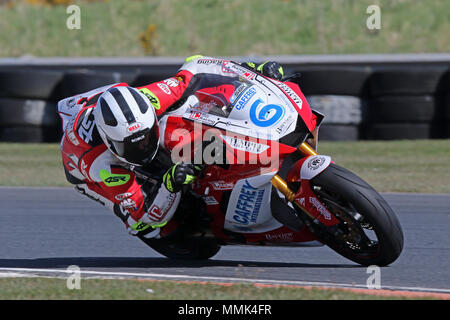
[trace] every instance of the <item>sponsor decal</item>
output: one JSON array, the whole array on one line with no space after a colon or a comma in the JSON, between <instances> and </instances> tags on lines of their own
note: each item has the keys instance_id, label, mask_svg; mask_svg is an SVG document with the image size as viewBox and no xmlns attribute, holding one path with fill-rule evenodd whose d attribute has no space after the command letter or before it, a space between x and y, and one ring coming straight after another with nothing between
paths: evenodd
<instances>
[{"instance_id":1,"label":"sponsor decal","mask_svg":"<svg viewBox=\"0 0 450 320\"><path fill-rule=\"evenodd\" d=\"M235 109L240 110L244 108L245 106L256 93L256 89L252 87L250 87L245 91L237 101L234 106Z\"/></svg>"},{"instance_id":2,"label":"sponsor decal","mask_svg":"<svg viewBox=\"0 0 450 320\"><path fill-rule=\"evenodd\" d=\"M236 99L240 97L240 96L249 86L246 84L244 83L237 87L234 92L230 98L230 102L233 103Z\"/></svg>"},{"instance_id":3,"label":"sponsor decal","mask_svg":"<svg viewBox=\"0 0 450 320\"><path fill-rule=\"evenodd\" d=\"M145 134L140 136L139 136L130 140L132 141L130 142L134 143L138 141L140 141L144 139L145 138Z\"/></svg>"},{"instance_id":4,"label":"sponsor decal","mask_svg":"<svg viewBox=\"0 0 450 320\"><path fill-rule=\"evenodd\" d=\"M145 230L150 227L151 227L151 226L143 222L137 222L137 223L131 226L131 230L132 229L136 231L141 231Z\"/></svg>"},{"instance_id":5,"label":"sponsor decal","mask_svg":"<svg viewBox=\"0 0 450 320\"><path fill-rule=\"evenodd\" d=\"M233 64L231 61L227 60L223 60L222 62L222 66L221 71L224 73L235 73L232 69L231 71L231 67Z\"/></svg>"},{"instance_id":6,"label":"sponsor decal","mask_svg":"<svg viewBox=\"0 0 450 320\"><path fill-rule=\"evenodd\" d=\"M146 88L142 88L138 91L140 91L149 99L153 106L156 110L159 110L161 107L159 100L155 94L148 89Z\"/></svg>"},{"instance_id":7,"label":"sponsor decal","mask_svg":"<svg viewBox=\"0 0 450 320\"><path fill-rule=\"evenodd\" d=\"M156 221L160 221L161 220L163 216L163 212L162 212L161 208L154 204L149 210L148 213L149 218L152 220Z\"/></svg>"},{"instance_id":8,"label":"sponsor decal","mask_svg":"<svg viewBox=\"0 0 450 320\"><path fill-rule=\"evenodd\" d=\"M256 125L260 127L267 127L275 125L285 114L285 110L282 106L274 104L265 105L259 109L259 105L263 103L262 99L257 99L252 105L250 109L250 118L252 122ZM270 118L267 117L271 114Z\"/></svg>"},{"instance_id":9,"label":"sponsor decal","mask_svg":"<svg viewBox=\"0 0 450 320\"><path fill-rule=\"evenodd\" d=\"M115 196L115 199L119 201L121 201L132 196L132 193L126 192L127 193L122 193Z\"/></svg>"},{"instance_id":10,"label":"sponsor decal","mask_svg":"<svg viewBox=\"0 0 450 320\"><path fill-rule=\"evenodd\" d=\"M70 98L68 101L67 99L66 105L68 108L72 108L76 105L76 101L75 97Z\"/></svg>"},{"instance_id":11,"label":"sponsor decal","mask_svg":"<svg viewBox=\"0 0 450 320\"><path fill-rule=\"evenodd\" d=\"M163 81L166 84L170 87L177 87L179 84L179 80L177 78L173 77L168 79L167 79Z\"/></svg>"},{"instance_id":12,"label":"sponsor decal","mask_svg":"<svg viewBox=\"0 0 450 320\"><path fill-rule=\"evenodd\" d=\"M207 65L212 64L219 65L221 66L223 64L224 60L218 59L204 58L206 59L201 59L197 60L197 64L203 64Z\"/></svg>"},{"instance_id":13,"label":"sponsor decal","mask_svg":"<svg viewBox=\"0 0 450 320\"><path fill-rule=\"evenodd\" d=\"M246 78L250 80L251 80L255 79L256 75L255 73L244 67L233 63L231 64L230 62L229 68L233 70L235 72L242 77Z\"/></svg>"},{"instance_id":14,"label":"sponsor decal","mask_svg":"<svg viewBox=\"0 0 450 320\"><path fill-rule=\"evenodd\" d=\"M260 154L269 148L269 146L264 144L259 143L238 138L234 137L221 135L222 139L224 139L226 142L228 144L235 149L252 153Z\"/></svg>"},{"instance_id":15,"label":"sponsor decal","mask_svg":"<svg viewBox=\"0 0 450 320\"><path fill-rule=\"evenodd\" d=\"M287 130L292 123L292 118L290 114L289 117L278 126L275 130L278 134L281 134Z\"/></svg>"},{"instance_id":16,"label":"sponsor decal","mask_svg":"<svg viewBox=\"0 0 450 320\"><path fill-rule=\"evenodd\" d=\"M319 200L314 197L309 197L309 202L323 215L326 220L331 220L331 215L329 211L321 204Z\"/></svg>"},{"instance_id":17,"label":"sponsor decal","mask_svg":"<svg viewBox=\"0 0 450 320\"><path fill-rule=\"evenodd\" d=\"M221 72L226 73L233 73L232 69L231 71L228 65L231 62L228 60L217 59L211 58L204 58L202 59L197 60L197 64L209 65L211 64L219 66L221 66Z\"/></svg>"},{"instance_id":18,"label":"sponsor decal","mask_svg":"<svg viewBox=\"0 0 450 320\"><path fill-rule=\"evenodd\" d=\"M78 131L79 136L87 143L89 144L89 142L93 140L92 135L95 124L93 120L89 120L92 109L90 109L85 115L80 127Z\"/></svg>"},{"instance_id":19,"label":"sponsor decal","mask_svg":"<svg viewBox=\"0 0 450 320\"><path fill-rule=\"evenodd\" d=\"M139 123L134 123L130 125L127 129L128 132L131 133L141 128L142 125Z\"/></svg>"},{"instance_id":20,"label":"sponsor decal","mask_svg":"<svg viewBox=\"0 0 450 320\"><path fill-rule=\"evenodd\" d=\"M283 90L298 106L301 110L302 106L302 101L300 97L287 85L285 83L279 82L275 82L275 84Z\"/></svg>"},{"instance_id":21,"label":"sponsor decal","mask_svg":"<svg viewBox=\"0 0 450 320\"><path fill-rule=\"evenodd\" d=\"M303 179L309 180L311 179L324 170L330 164L331 160L331 158L327 156L319 155L315 155L317 156L312 156L307 158L303 164L302 164L300 172L300 178Z\"/></svg>"},{"instance_id":22,"label":"sponsor decal","mask_svg":"<svg viewBox=\"0 0 450 320\"><path fill-rule=\"evenodd\" d=\"M293 233L282 233L280 234L265 234L265 238L270 241L276 241L283 242L292 241L293 237Z\"/></svg>"},{"instance_id":23,"label":"sponsor decal","mask_svg":"<svg viewBox=\"0 0 450 320\"><path fill-rule=\"evenodd\" d=\"M234 184L230 182L226 182L222 180L217 181L209 182L213 188L213 189L218 190L228 190L233 189L234 185Z\"/></svg>"},{"instance_id":24,"label":"sponsor decal","mask_svg":"<svg viewBox=\"0 0 450 320\"><path fill-rule=\"evenodd\" d=\"M307 167L312 170L315 170L319 168L323 165L326 160L324 157L315 157L311 159L310 159L307 164Z\"/></svg>"},{"instance_id":25,"label":"sponsor decal","mask_svg":"<svg viewBox=\"0 0 450 320\"><path fill-rule=\"evenodd\" d=\"M228 67L223 65L221 69L222 72L225 73L229 73L234 74L234 72L229 68Z\"/></svg>"},{"instance_id":26,"label":"sponsor decal","mask_svg":"<svg viewBox=\"0 0 450 320\"><path fill-rule=\"evenodd\" d=\"M131 209L136 210L138 209L136 205L135 201L129 198L122 200L120 204L123 208L127 209Z\"/></svg>"},{"instance_id":27,"label":"sponsor decal","mask_svg":"<svg viewBox=\"0 0 450 320\"><path fill-rule=\"evenodd\" d=\"M207 205L215 205L219 204L216 199L212 196L204 196L203 199Z\"/></svg>"},{"instance_id":28,"label":"sponsor decal","mask_svg":"<svg viewBox=\"0 0 450 320\"><path fill-rule=\"evenodd\" d=\"M241 188L240 192L234 212L233 219L236 222L240 224L247 225L251 222L256 223L257 218L259 214L265 190L256 188L250 185L247 179Z\"/></svg>"},{"instance_id":29,"label":"sponsor decal","mask_svg":"<svg viewBox=\"0 0 450 320\"><path fill-rule=\"evenodd\" d=\"M174 202L176 198L176 194L174 193L169 193L166 197L166 201L168 208L170 208Z\"/></svg>"},{"instance_id":30,"label":"sponsor decal","mask_svg":"<svg viewBox=\"0 0 450 320\"><path fill-rule=\"evenodd\" d=\"M208 125L213 125L215 124L215 120L211 119L208 114L205 114L201 112L191 110L189 115L188 116L189 119L194 120L199 120L199 121Z\"/></svg>"},{"instance_id":31,"label":"sponsor decal","mask_svg":"<svg viewBox=\"0 0 450 320\"><path fill-rule=\"evenodd\" d=\"M194 119L200 119L202 115L202 113L200 112L191 112L190 116L189 117L189 118Z\"/></svg>"},{"instance_id":32,"label":"sponsor decal","mask_svg":"<svg viewBox=\"0 0 450 320\"><path fill-rule=\"evenodd\" d=\"M157 83L157 85L165 94L170 95L171 93L171 92L168 85L164 83Z\"/></svg>"},{"instance_id":33,"label":"sponsor decal","mask_svg":"<svg viewBox=\"0 0 450 320\"><path fill-rule=\"evenodd\" d=\"M248 71L246 72L244 72L241 76L246 79L249 80L254 80L256 76L256 74L252 72Z\"/></svg>"},{"instance_id":34,"label":"sponsor decal","mask_svg":"<svg viewBox=\"0 0 450 320\"><path fill-rule=\"evenodd\" d=\"M129 181L131 175L127 174L113 174L109 172L106 170L102 169L101 171L100 169L99 175L102 180L105 184L106 186L110 187L119 186L125 184Z\"/></svg>"},{"instance_id":35,"label":"sponsor decal","mask_svg":"<svg viewBox=\"0 0 450 320\"><path fill-rule=\"evenodd\" d=\"M166 200L163 202L163 207L161 207L155 204L153 204L150 208L147 213L148 218L153 221L158 222L162 221L166 215L170 210L176 198L176 194L172 193L170 193L166 196Z\"/></svg>"},{"instance_id":36,"label":"sponsor decal","mask_svg":"<svg viewBox=\"0 0 450 320\"><path fill-rule=\"evenodd\" d=\"M111 186L116 186L124 184L129 180L129 175L114 175L116 176L111 176L103 180L106 185Z\"/></svg>"},{"instance_id":37,"label":"sponsor decal","mask_svg":"<svg viewBox=\"0 0 450 320\"><path fill-rule=\"evenodd\" d=\"M305 207L305 198L303 197L298 199L295 201L303 207Z\"/></svg>"}]
</instances>

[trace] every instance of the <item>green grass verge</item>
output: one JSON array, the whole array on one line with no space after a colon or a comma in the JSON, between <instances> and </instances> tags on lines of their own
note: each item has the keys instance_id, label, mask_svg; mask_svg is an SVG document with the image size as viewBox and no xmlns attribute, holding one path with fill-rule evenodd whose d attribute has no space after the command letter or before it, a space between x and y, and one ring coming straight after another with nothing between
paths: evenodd
<instances>
[{"instance_id":1,"label":"green grass verge","mask_svg":"<svg viewBox=\"0 0 450 320\"><path fill-rule=\"evenodd\" d=\"M406 192L429 193L450 193L450 140L406 140L404 141L396 141L380 142L376 141L336 142L319 143L318 148L319 153L330 155L336 163L354 172L365 180L380 192Z\"/></svg>"},{"instance_id":2,"label":"green grass verge","mask_svg":"<svg viewBox=\"0 0 450 320\"><path fill-rule=\"evenodd\" d=\"M450 140L417 140L413 141L396 141L320 142L318 146L319 153L330 155L336 163L352 171L364 179L380 192L408 192L431 193L450 193ZM32 144L0 143L0 185L5 186L71 186L65 180L59 148L59 144Z\"/></svg>"},{"instance_id":3,"label":"green grass verge","mask_svg":"<svg viewBox=\"0 0 450 320\"><path fill-rule=\"evenodd\" d=\"M66 180L63 169L60 151L59 144L33 144L11 143L0 143L0 185L5 186L71 186Z\"/></svg>"},{"instance_id":4,"label":"green grass verge","mask_svg":"<svg viewBox=\"0 0 450 320\"><path fill-rule=\"evenodd\" d=\"M134 1L124 0L89 2L85 1L73 1L81 7L81 30L69 30L65 24L70 15L66 13L66 5L50 6L32 6L23 1L10 1L11 5L0 5L0 56L20 56L25 54L37 56L135 56L154 55L187 56L197 53L222 56L237 55L320 54L365 53L450 52L450 2L446 0L392 0L388 1L370 0L332 0L328 1L306 0L272 0L268 1L252 0L194 0ZM374 4L379 5L381 10L381 30L368 30L366 23L369 16L367 7ZM154 25L153 32L148 32L146 40L148 47L146 52L139 39L141 35L150 25Z\"/></svg>"},{"instance_id":5,"label":"green grass verge","mask_svg":"<svg viewBox=\"0 0 450 320\"><path fill-rule=\"evenodd\" d=\"M86 300L94 299L99 300L192 300L313 300L347 300L412 299L401 296L381 296L356 293L335 289L310 289L294 287L259 287L249 284L222 285L210 283L186 283L174 281L119 280L81 279L80 284L80 289L67 289L67 279L41 278L2 278L0 282L0 300L32 299L55 300L77 299ZM422 296L415 299L424 299Z\"/></svg>"}]
</instances>

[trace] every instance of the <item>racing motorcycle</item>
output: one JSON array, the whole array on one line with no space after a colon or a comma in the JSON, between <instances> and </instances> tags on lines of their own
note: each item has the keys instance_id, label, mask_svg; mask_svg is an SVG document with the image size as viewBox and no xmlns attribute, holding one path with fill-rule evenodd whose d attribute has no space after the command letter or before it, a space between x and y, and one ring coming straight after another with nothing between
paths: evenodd
<instances>
[{"instance_id":1,"label":"racing motorcycle","mask_svg":"<svg viewBox=\"0 0 450 320\"><path fill-rule=\"evenodd\" d=\"M184 190L183 199L170 223L162 228L176 228L169 236L149 239L139 237L149 246L166 257L178 259L207 259L215 255L224 245L317 246L326 245L341 255L361 265L387 265L398 259L403 247L403 233L396 215L382 196L363 180L348 170L334 163L329 156L318 154L316 150L318 132L323 116L303 102L304 97L295 83L295 74L282 82L265 77L230 61L222 63L223 77L207 77L191 85L188 93L160 119L160 142L166 150L179 155L178 161L203 162L204 166L201 174L191 186ZM134 168L136 175L145 178L151 178L143 169ZM205 164L205 155L212 157L214 161Z\"/></svg>"}]
</instances>

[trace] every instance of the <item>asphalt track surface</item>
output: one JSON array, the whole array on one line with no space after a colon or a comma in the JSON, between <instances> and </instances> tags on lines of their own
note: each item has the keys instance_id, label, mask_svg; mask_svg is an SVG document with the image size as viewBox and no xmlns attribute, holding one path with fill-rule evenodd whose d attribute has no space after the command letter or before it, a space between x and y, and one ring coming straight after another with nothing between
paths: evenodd
<instances>
[{"instance_id":1,"label":"asphalt track surface","mask_svg":"<svg viewBox=\"0 0 450 320\"><path fill-rule=\"evenodd\" d=\"M207 261L188 261L170 260L160 255L135 238L128 235L121 221L101 205L79 194L70 188L19 188L1 187L0 192L0 276L10 275L37 274L64 276L68 266L75 265L80 267L82 275L88 277L100 276L111 277L166 279L177 279L195 281L229 281L367 288L368 270L340 256L327 247L299 248L280 247L234 246L223 247L215 257ZM450 195L400 194L383 194L398 216L404 231L405 243L402 255L391 265L380 269L382 289L429 291L450 293Z\"/></svg>"}]
</instances>

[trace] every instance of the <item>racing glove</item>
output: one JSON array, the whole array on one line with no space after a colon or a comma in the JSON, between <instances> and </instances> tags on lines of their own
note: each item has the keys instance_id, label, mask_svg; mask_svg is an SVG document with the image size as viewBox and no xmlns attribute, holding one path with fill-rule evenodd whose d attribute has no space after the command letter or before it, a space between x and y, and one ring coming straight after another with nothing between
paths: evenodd
<instances>
[{"instance_id":1,"label":"racing glove","mask_svg":"<svg viewBox=\"0 0 450 320\"><path fill-rule=\"evenodd\" d=\"M181 190L182 186L192 183L198 174L200 173L203 168L199 165L195 165L188 163L180 163L173 166L164 174L163 178L163 182L168 191L175 193Z\"/></svg>"},{"instance_id":2,"label":"racing glove","mask_svg":"<svg viewBox=\"0 0 450 320\"><path fill-rule=\"evenodd\" d=\"M244 62L242 65L254 71L256 71L264 75L265 76L281 81L284 75L284 71L281 65L278 63L274 61L267 61L257 66L255 65L257 64L250 62Z\"/></svg>"}]
</instances>

